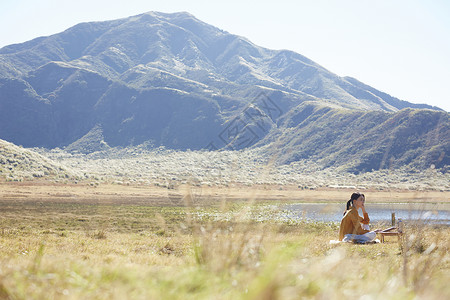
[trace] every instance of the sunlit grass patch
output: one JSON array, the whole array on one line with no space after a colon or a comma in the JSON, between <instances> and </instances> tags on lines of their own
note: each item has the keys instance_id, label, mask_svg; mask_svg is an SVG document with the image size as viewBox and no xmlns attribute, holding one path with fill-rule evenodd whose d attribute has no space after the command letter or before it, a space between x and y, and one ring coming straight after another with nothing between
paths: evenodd
<instances>
[{"instance_id":1,"label":"sunlit grass patch","mask_svg":"<svg viewBox=\"0 0 450 300\"><path fill-rule=\"evenodd\" d=\"M386 243L367 245L341 244L333 245L328 242L337 238L338 224L330 222L311 222L278 218L280 210L274 205L240 202L211 206L168 207L130 204L54 203L33 203L4 204L0 221L0 298L21 299L296 299L300 298L339 299L352 297L408 299L417 297L441 299L450 296L447 280L450 274L448 248L450 237L450 227L416 223L406 224L404 237L399 243L396 237L386 238Z\"/></svg>"}]
</instances>

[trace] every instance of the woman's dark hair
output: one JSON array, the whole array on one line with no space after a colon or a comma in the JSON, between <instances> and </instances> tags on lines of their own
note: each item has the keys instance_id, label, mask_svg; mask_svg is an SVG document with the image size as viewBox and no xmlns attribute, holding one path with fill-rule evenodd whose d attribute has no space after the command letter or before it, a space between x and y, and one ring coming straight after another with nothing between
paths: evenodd
<instances>
[{"instance_id":1,"label":"woman's dark hair","mask_svg":"<svg viewBox=\"0 0 450 300\"><path fill-rule=\"evenodd\" d=\"M365 197L363 196L365 195L359 192L356 192L352 194L350 200L348 200L346 206L346 210L344 212L344 216L347 210L348 211L349 210L352 205L353 207L353 201L358 199L361 196Z\"/></svg>"}]
</instances>

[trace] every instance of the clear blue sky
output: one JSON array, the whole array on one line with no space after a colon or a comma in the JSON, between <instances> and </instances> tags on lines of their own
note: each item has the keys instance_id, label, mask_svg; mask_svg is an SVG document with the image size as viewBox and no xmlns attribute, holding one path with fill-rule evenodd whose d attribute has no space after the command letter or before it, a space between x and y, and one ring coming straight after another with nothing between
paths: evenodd
<instances>
[{"instance_id":1,"label":"clear blue sky","mask_svg":"<svg viewBox=\"0 0 450 300\"><path fill-rule=\"evenodd\" d=\"M235 34L246 37L258 45L273 49L289 49L304 55L340 76L350 76L401 99L416 103L428 103L450 111L450 0L303 0L243 1L229 0L225 1L179 0L128 0L124 1L102 0L0 0L0 47L60 32L80 22L114 19L152 11L170 12L187 11L203 21Z\"/></svg>"}]
</instances>

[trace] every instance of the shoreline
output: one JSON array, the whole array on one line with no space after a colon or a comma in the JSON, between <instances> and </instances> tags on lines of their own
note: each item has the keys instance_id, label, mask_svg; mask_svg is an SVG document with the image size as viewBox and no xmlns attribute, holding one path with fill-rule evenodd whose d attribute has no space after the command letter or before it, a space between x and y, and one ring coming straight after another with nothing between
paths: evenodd
<instances>
[{"instance_id":1,"label":"shoreline","mask_svg":"<svg viewBox=\"0 0 450 300\"><path fill-rule=\"evenodd\" d=\"M0 201L41 201L72 202L119 203L123 202L130 203L140 203L161 205L166 202L172 205L176 204L181 205L185 202L184 198L188 195L196 202L204 204L211 204L223 201L254 201L260 203L280 202L317 203L344 203L351 193L359 189L344 188L340 189L332 188L302 189L295 186L263 185L243 186L238 184L226 187L181 185L170 188L151 185L122 185L105 183L99 184L94 184L86 182L74 183L58 183L47 181L29 181L25 182L0 182ZM365 189L360 191L366 195L366 199L372 203L450 203L450 191L419 191L394 189L389 191Z\"/></svg>"}]
</instances>

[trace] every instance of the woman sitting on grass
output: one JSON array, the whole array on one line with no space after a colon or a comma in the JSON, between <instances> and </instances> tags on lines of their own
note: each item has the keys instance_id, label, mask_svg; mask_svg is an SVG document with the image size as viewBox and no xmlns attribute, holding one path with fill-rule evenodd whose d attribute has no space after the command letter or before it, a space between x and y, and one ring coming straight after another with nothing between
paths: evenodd
<instances>
[{"instance_id":1,"label":"woman sitting on grass","mask_svg":"<svg viewBox=\"0 0 450 300\"><path fill-rule=\"evenodd\" d=\"M368 225L370 220L364 206L365 198L364 194L357 192L352 194L350 199L347 203L347 207L340 225L339 238L340 241L351 241L361 243L371 242L376 238L376 234L377 230L373 231L368 231ZM358 213L358 209L362 209L362 211L364 218L360 217ZM365 230L361 224L362 223L366 228Z\"/></svg>"}]
</instances>

